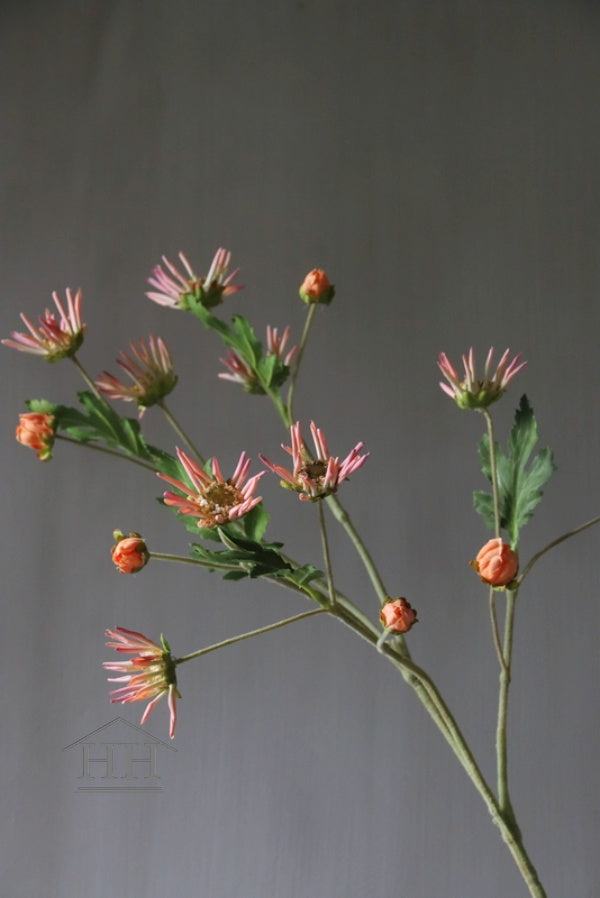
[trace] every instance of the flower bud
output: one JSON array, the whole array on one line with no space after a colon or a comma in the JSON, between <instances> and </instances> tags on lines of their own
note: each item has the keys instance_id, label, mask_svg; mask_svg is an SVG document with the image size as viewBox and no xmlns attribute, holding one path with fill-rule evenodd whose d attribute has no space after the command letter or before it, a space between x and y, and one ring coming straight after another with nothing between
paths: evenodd
<instances>
[{"instance_id":1,"label":"flower bud","mask_svg":"<svg viewBox=\"0 0 600 898\"><path fill-rule=\"evenodd\" d=\"M113 534L116 543L111 550L112 560L121 574L132 574L136 573L146 565L150 556L145 543L139 534L132 532L127 538L120 530L115 530Z\"/></svg>"},{"instance_id":2,"label":"flower bud","mask_svg":"<svg viewBox=\"0 0 600 898\"><path fill-rule=\"evenodd\" d=\"M54 441L54 416L46 413L25 413L19 415L19 423L16 429L16 439L24 446L36 450L38 459L42 461L49 460L52 456L51 452Z\"/></svg>"},{"instance_id":3,"label":"flower bud","mask_svg":"<svg viewBox=\"0 0 600 898\"><path fill-rule=\"evenodd\" d=\"M400 597L396 599L388 599L382 607L380 615L380 620L384 627L388 630L395 633L404 633L410 630L413 625L418 621L416 612L405 598Z\"/></svg>"},{"instance_id":4,"label":"flower bud","mask_svg":"<svg viewBox=\"0 0 600 898\"><path fill-rule=\"evenodd\" d=\"M329 281L324 271L319 269L312 269L306 276L300 288L299 293L302 300L308 304L329 304L333 298L335 293L335 288Z\"/></svg>"},{"instance_id":5,"label":"flower bud","mask_svg":"<svg viewBox=\"0 0 600 898\"><path fill-rule=\"evenodd\" d=\"M483 581L495 587L504 587L511 583L517 575L519 564L518 555L509 544L503 543L501 538L495 538L488 541L480 550L475 560L470 563Z\"/></svg>"}]
</instances>

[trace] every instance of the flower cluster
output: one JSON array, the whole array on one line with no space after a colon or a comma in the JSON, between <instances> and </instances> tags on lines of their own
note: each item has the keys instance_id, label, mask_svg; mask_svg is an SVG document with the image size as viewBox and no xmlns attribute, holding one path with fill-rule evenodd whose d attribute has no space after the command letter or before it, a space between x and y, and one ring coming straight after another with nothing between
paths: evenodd
<instances>
[{"instance_id":1,"label":"flower cluster","mask_svg":"<svg viewBox=\"0 0 600 898\"><path fill-rule=\"evenodd\" d=\"M162 306L187 310L192 306L199 303L206 308L211 308L221 303L224 297L243 289L242 285L232 283L240 270L236 268L232 273L228 273L231 256L230 251L220 247L216 252L205 278L195 273L183 252L179 252L179 258L184 269L184 274L163 255L162 260L164 268L159 265L153 269L153 275L147 281L157 290L146 293L147 297Z\"/></svg>"},{"instance_id":2,"label":"flower cluster","mask_svg":"<svg viewBox=\"0 0 600 898\"><path fill-rule=\"evenodd\" d=\"M147 343L140 339L137 345L131 342L131 356L122 350L116 363L125 371L131 380L131 384L124 383L113 375L105 371L94 383L108 398L138 403L140 419L147 408L158 403L174 389L178 379L174 372L171 358L165 343L160 337L155 339L151 334Z\"/></svg>"},{"instance_id":3,"label":"flower cluster","mask_svg":"<svg viewBox=\"0 0 600 898\"><path fill-rule=\"evenodd\" d=\"M176 720L176 698L181 697L177 688L176 669L177 660L173 659L167 642L161 635L161 646L155 644L143 634L117 626L114 630L106 629L106 635L110 640L105 644L118 652L131 654L135 657L125 661L103 662L104 669L113 672L122 672L123 676L108 678L109 682L120 682L126 684L110 692L111 702L125 704L138 701L150 700L140 720L140 725L144 724L152 711L161 698L166 695L170 714L169 736L172 740L175 734Z\"/></svg>"},{"instance_id":4,"label":"flower cluster","mask_svg":"<svg viewBox=\"0 0 600 898\"><path fill-rule=\"evenodd\" d=\"M55 419L52 414L44 413L24 413L19 415L19 423L16 429L16 438L18 442L36 451L38 460L46 461L52 458L52 448L55 436Z\"/></svg>"},{"instance_id":5,"label":"flower cluster","mask_svg":"<svg viewBox=\"0 0 600 898\"><path fill-rule=\"evenodd\" d=\"M56 291L52 295L58 314L48 309L39 319L39 325L37 329L27 316L21 313L21 318L30 333L12 332L11 338L0 341L6 346L43 357L51 363L67 357L72 357L80 347L83 341L85 327L81 319L81 305L82 295L79 289L74 296L68 287L66 293L67 300L66 309Z\"/></svg>"},{"instance_id":6,"label":"flower cluster","mask_svg":"<svg viewBox=\"0 0 600 898\"><path fill-rule=\"evenodd\" d=\"M482 378L476 377L475 357L473 348L470 349L468 355L463 355L464 379L460 379L459 375L445 353L439 353L438 366L448 383L440 382L441 389L454 400L461 409L483 409L501 397L510 382L527 363L521 361L520 353L510 361L510 350L506 349L497 366L496 371L492 374L494 348L490 347L487 355Z\"/></svg>"},{"instance_id":7,"label":"flower cluster","mask_svg":"<svg viewBox=\"0 0 600 898\"><path fill-rule=\"evenodd\" d=\"M293 467L292 471L273 463L263 455L259 456L271 471L281 478L282 486L292 489L299 493L299 499L306 501L316 501L336 492L339 485L362 466L369 457L369 453L360 454L365 443L359 442L342 461L330 455L323 431L311 421L310 428L316 452L315 459L309 454L302 437L300 423L296 422L290 429L292 446L281 446L293 458Z\"/></svg>"},{"instance_id":8,"label":"flower cluster","mask_svg":"<svg viewBox=\"0 0 600 898\"><path fill-rule=\"evenodd\" d=\"M179 495L167 490L163 497L166 505L175 507L180 514L198 517L198 527L213 528L242 517L262 501L262 496L253 496L258 482L265 472L261 472L247 480L251 463L246 453L242 452L233 475L229 479L224 478L217 458L212 458L212 475L208 473L184 452L177 447L177 456L190 481L192 490L188 484L162 473L157 475L173 486L184 495Z\"/></svg>"}]
</instances>

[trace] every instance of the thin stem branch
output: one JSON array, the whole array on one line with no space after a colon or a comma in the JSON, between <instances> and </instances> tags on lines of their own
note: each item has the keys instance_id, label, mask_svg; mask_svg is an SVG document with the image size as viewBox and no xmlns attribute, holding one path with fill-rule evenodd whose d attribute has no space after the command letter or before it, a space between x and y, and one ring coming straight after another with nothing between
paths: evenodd
<instances>
[{"instance_id":1,"label":"thin stem branch","mask_svg":"<svg viewBox=\"0 0 600 898\"><path fill-rule=\"evenodd\" d=\"M85 448L111 455L123 460L130 462L156 473L156 467L140 459L91 442L77 440L61 434L56 433L55 438Z\"/></svg>"},{"instance_id":2,"label":"thin stem branch","mask_svg":"<svg viewBox=\"0 0 600 898\"><path fill-rule=\"evenodd\" d=\"M288 427L294 422L293 412L293 406L296 383L302 359L318 304L314 303L310 304L296 358L295 358L291 375L286 404L288 421Z\"/></svg>"},{"instance_id":3,"label":"thin stem branch","mask_svg":"<svg viewBox=\"0 0 600 898\"><path fill-rule=\"evenodd\" d=\"M509 673L504 656L502 645L500 639L495 600L495 589L490 585L489 592L489 607L493 638L493 639L500 665L503 671L507 674Z\"/></svg>"},{"instance_id":4,"label":"thin stem branch","mask_svg":"<svg viewBox=\"0 0 600 898\"><path fill-rule=\"evenodd\" d=\"M319 523L322 545L323 555L325 563L328 588L330 603L332 607L336 604L336 595L333 576L327 533L322 501L318 499L317 503L318 509Z\"/></svg>"},{"instance_id":5,"label":"thin stem branch","mask_svg":"<svg viewBox=\"0 0 600 898\"><path fill-rule=\"evenodd\" d=\"M149 552L149 557L156 560L171 562L192 564L212 569L225 570L239 570L239 565L235 564L229 564L212 561L205 561L187 556L182 556L173 554L165 553Z\"/></svg>"},{"instance_id":6,"label":"thin stem branch","mask_svg":"<svg viewBox=\"0 0 600 898\"><path fill-rule=\"evenodd\" d=\"M279 621L274 623L227 639L191 653L175 660L177 665L202 656L217 650L274 630L279 629L288 625L312 616L325 613L327 609L321 608L316 608Z\"/></svg>"},{"instance_id":7,"label":"thin stem branch","mask_svg":"<svg viewBox=\"0 0 600 898\"><path fill-rule=\"evenodd\" d=\"M490 414L487 409L483 409L482 412L486 421L488 437L489 447L490 469L492 488L494 515L494 529L496 538L500 538L500 520L499 497L494 433L493 422Z\"/></svg>"},{"instance_id":8,"label":"thin stem branch","mask_svg":"<svg viewBox=\"0 0 600 898\"><path fill-rule=\"evenodd\" d=\"M107 401L104 396L103 397L96 385L79 360L75 355L70 357L72 361L92 393L106 405L108 405Z\"/></svg>"},{"instance_id":9,"label":"thin stem branch","mask_svg":"<svg viewBox=\"0 0 600 898\"><path fill-rule=\"evenodd\" d=\"M196 447L190 438L170 411L164 399L162 399L156 404L160 407L171 426L181 439L193 453L200 464L204 465L206 461Z\"/></svg>"},{"instance_id":10,"label":"thin stem branch","mask_svg":"<svg viewBox=\"0 0 600 898\"><path fill-rule=\"evenodd\" d=\"M597 516L570 531L553 540L531 558L517 579L517 584L520 585L538 560L551 549L563 542L600 522L600 516Z\"/></svg>"}]
</instances>

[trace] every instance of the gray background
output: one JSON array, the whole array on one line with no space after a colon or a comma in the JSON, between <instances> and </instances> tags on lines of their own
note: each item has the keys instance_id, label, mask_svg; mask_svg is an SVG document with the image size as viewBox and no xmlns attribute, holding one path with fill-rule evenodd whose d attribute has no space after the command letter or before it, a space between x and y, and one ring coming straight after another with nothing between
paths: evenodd
<instances>
[{"instance_id":1,"label":"gray background","mask_svg":"<svg viewBox=\"0 0 600 898\"><path fill-rule=\"evenodd\" d=\"M336 453L364 438L372 455L341 496L367 538L392 595L407 595L420 612L410 648L440 685L491 779L497 664L491 647L485 595L467 564L488 534L471 510L470 491L482 485L474 447L483 422L456 409L437 387L436 353L510 346L531 361L497 412L504 428L523 389L531 396L545 442L553 446L560 469L522 543L527 558L552 537L598 513L598 369L600 193L600 10L596 2L230 2L5 2L2 8L2 336L45 308L52 290L83 286L87 337L80 358L95 376L133 339L160 333L172 349L181 384L170 402L203 447L230 468L242 448L279 458L283 433L264 402L218 380L220 346L191 317L162 310L144 298L145 279L161 255L184 250L202 271L220 244L232 250L247 288L222 309L247 314L262 332L266 323L301 330L304 311L295 291L308 268L324 266L339 288L333 306L319 314L298 391L298 413L323 426ZM70 363L53 366L3 348L3 602L2 894L12 898L196 895L209 898L380 898L516 898L527 893L480 801L413 695L390 666L335 622L317 618L182 667L177 752L161 756L162 793L142 795L84 795L76 793L76 759L61 749L115 717L101 668L104 627L120 624L155 636L164 629L178 655L307 607L268 585L227 583L202 572L155 563L135 578L116 575L108 557L112 528L140 529L156 551L183 551L188 535L154 500L158 487L145 472L63 444L45 466L12 438L26 396L69 401L80 384ZM599 779L597 532L588 532L539 563L519 601L510 723L512 790L528 846L552 898L594 898L600 894L598 857ZM297 557L319 559L314 512L264 478L262 491L273 517L270 531ZM338 583L375 616L369 585L343 537L335 532L332 549ZM174 441L155 410L146 415L148 436L170 448ZM162 740L166 734L166 708L159 707L146 728ZM121 715L137 724L141 707L133 705Z\"/></svg>"}]
</instances>

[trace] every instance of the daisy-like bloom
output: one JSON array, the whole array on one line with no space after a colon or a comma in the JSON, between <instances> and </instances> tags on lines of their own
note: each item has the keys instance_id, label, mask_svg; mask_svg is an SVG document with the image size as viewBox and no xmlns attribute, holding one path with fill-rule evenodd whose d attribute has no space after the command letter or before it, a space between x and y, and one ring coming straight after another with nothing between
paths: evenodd
<instances>
[{"instance_id":1,"label":"daisy-like bloom","mask_svg":"<svg viewBox=\"0 0 600 898\"><path fill-rule=\"evenodd\" d=\"M299 499L305 501L316 501L336 492L338 485L361 467L369 457L369 453L360 454L365 443L359 442L342 461L330 455L323 432L311 421L310 428L316 452L316 458L312 458L302 439L300 423L296 422L290 429L292 446L281 446L293 458L293 467L291 471L279 465L274 464L263 455L259 456L271 471L281 478L281 485L299 493Z\"/></svg>"},{"instance_id":2,"label":"daisy-like bloom","mask_svg":"<svg viewBox=\"0 0 600 898\"><path fill-rule=\"evenodd\" d=\"M247 480L251 461L243 450L233 475L226 480L223 475L217 458L212 458L212 476L181 450L177 448L177 457L185 470L191 485L161 473L157 475L179 490L183 496L166 490L163 496L165 504L176 508L180 514L198 517L197 526L211 528L236 520L247 513L262 501L262 496L253 496L258 482L265 472L261 472Z\"/></svg>"},{"instance_id":3,"label":"daisy-like bloom","mask_svg":"<svg viewBox=\"0 0 600 898\"><path fill-rule=\"evenodd\" d=\"M140 720L140 725L144 724L160 699L166 695L170 714L170 724L169 735L172 740L175 734L176 720L176 698L181 697L177 688L176 669L177 661L172 657L169 645L162 635L160 646L154 643L143 634L120 627L105 631L109 640L106 645L121 653L131 654L135 656L129 660L104 662L103 667L110 672L122 672L123 676L107 678L109 682L126 684L110 692L110 702L126 704L137 701L150 700Z\"/></svg>"},{"instance_id":4,"label":"daisy-like bloom","mask_svg":"<svg viewBox=\"0 0 600 898\"><path fill-rule=\"evenodd\" d=\"M241 290L243 286L232 283L240 269L236 269L228 275L231 253L222 247L216 252L208 272L204 278L196 275L183 252L179 252L179 258L184 269L184 274L163 255L162 260L164 268L159 265L153 269L153 276L147 280L159 292L149 292L145 295L160 305L187 310L193 305L199 303L206 308L214 307L222 302L223 297Z\"/></svg>"},{"instance_id":5,"label":"daisy-like bloom","mask_svg":"<svg viewBox=\"0 0 600 898\"><path fill-rule=\"evenodd\" d=\"M495 587L505 587L513 581L517 574L519 566L519 557L509 544L503 543L502 538L495 538L490 540L481 548L474 561L470 562L471 565L483 581Z\"/></svg>"},{"instance_id":6,"label":"daisy-like bloom","mask_svg":"<svg viewBox=\"0 0 600 898\"><path fill-rule=\"evenodd\" d=\"M501 397L510 382L528 362L522 361L520 353L510 360L510 350L506 349L500 360L494 373L492 375L492 366L494 350L492 346L487 355L482 379L478 379L476 375L474 350L471 346L468 355L462 356L465 375L463 381L444 352L438 356L438 366L448 383L440 382L441 389L454 400L461 409L483 409Z\"/></svg>"},{"instance_id":7,"label":"daisy-like bloom","mask_svg":"<svg viewBox=\"0 0 600 898\"><path fill-rule=\"evenodd\" d=\"M174 372L171 358L165 343L160 337L156 339L150 334L147 344L141 338L138 344L130 343L131 356L122 350L116 362L127 374L131 380L131 384L124 383L113 375L105 371L95 382L97 387L110 398L138 403L140 419L147 408L159 402L174 389L178 379Z\"/></svg>"},{"instance_id":8,"label":"daisy-like bloom","mask_svg":"<svg viewBox=\"0 0 600 898\"><path fill-rule=\"evenodd\" d=\"M12 348L44 357L48 362L54 362L67 357L73 357L83 342L85 327L81 320L81 302L82 296L80 288L74 296L68 287L66 293L66 308L56 292L52 295L58 314L46 308L44 315L39 317L39 324L37 328L26 315L21 313L20 317L30 333L11 332L11 339L3 339L1 343Z\"/></svg>"},{"instance_id":9,"label":"daisy-like bloom","mask_svg":"<svg viewBox=\"0 0 600 898\"><path fill-rule=\"evenodd\" d=\"M115 543L111 550L111 558L120 573L129 574L134 574L141 570L148 562L150 556L146 545L140 534L133 532L126 537L120 530L114 530L113 535Z\"/></svg>"},{"instance_id":10,"label":"daisy-like bloom","mask_svg":"<svg viewBox=\"0 0 600 898\"><path fill-rule=\"evenodd\" d=\"M52 449L55 433L55 420L53 414L43 413L25 413L19 415L19 423L16 429L16 439L23 445L36 451L38 459L42 461L49 460L52 456Z\"/></svg>"},{"instance_id":11,"label":"daisy-like bloom","mask_svg":"<svg viewBox=\"0 0 600 898\"><path fill-rule=\"evenodd\" d=\"M253 370L235 351L231 350L226 357L220 360L227 368L228 372L219 373L218 378L241 384L245 391L256 394L264 394L264 390ZM281 374L274 386L281 386L289 374L289 367L299 348L293 345L286 354L286 349L290 334L290 326L286 327L280 336L278 329L267 325L266 331L267 357L275 356L280 366L286 366L281 369Z\"/></svg>"},{"instance_id":12,"label":"daisy-like bloom","mask_svg":"<svg viewBox=\"0 0 600 898\"><path fill-rule=\"evenodd\" d=\"M382 607L380 615L380 620L386 630L396 633L404 633L409 631L414 624L418 621L416 612L405 598L400 597L396 599L388 598Z\"/></svg>"},{"instance_id":13,"label":"daisy-like bloom","mask_svg":"<svg viewBox=\"0 0 600 898\"><path fill-rule=\"evenodd\" d=\"M299 290L299 294L302 300L308 304L329 304L333 299L335 292L334 285L331 284L324 271L320 269L312 269L306 276Z\"/></svg>"}]
</instances>

